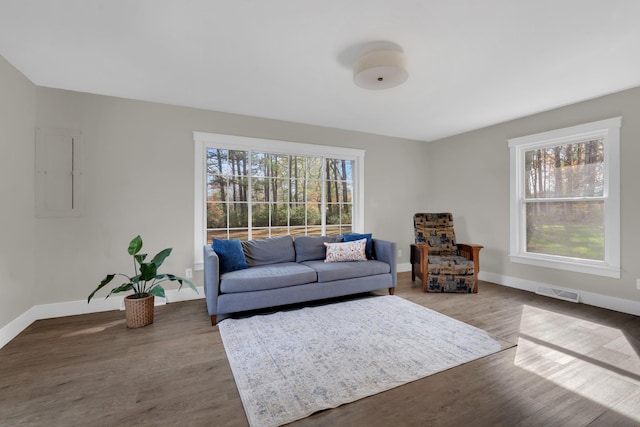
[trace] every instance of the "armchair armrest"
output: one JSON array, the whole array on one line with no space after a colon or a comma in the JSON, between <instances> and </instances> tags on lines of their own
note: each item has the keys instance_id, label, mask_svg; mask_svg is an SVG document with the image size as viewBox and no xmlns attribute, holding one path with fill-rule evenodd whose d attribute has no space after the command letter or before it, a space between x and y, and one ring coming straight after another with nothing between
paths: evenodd
<instances>
[{"instance_id":1,"label":"armchair armrest","mask_svg":"<svg viewBox=\"0 0 640 427\"><path fill-rule=\"evenodd\" d=\"M479 271L479 251L485 246L474 244L457 243L458 249L461 256L466 258L474 262L474 271L476 278Z\"/></svg>"},{"instance_id":2,"label":"armchair armrest","mask_svg":"<svg viewBox=\"0 0 640 427\"><path fill-rule=\"evenodd\" d=\"M396 243L389 241L377 239L372 239L374 248L374 252L377 260L385 262L390 265L390 272L392 276L392 283L394 288L397 284L397 254Z\"/></svg>"},{"instance_id":3,"label":"armchair armrest","mask_svg":"<svg viewBox=\"0 0 640 427\"><path fill-rule=\"evenodd\" d=\"M476 260L479 256L479 251L485 246L474 244L458 243L457 246L461 256L471 260Z\"/></svg>"},{"instance_id":4,"label":"armchair armrest","mask_svg":"<svg viewBox=\"0 0 640 427\"><path fill-rule=\"evenodd\" d=\"M420 278L423 285L423 291L426 292L427 290L428 262L429 248L428 244L422 243L410 244L410 259L412 276L411 277L414 282L416 275Z\"/></svg>"},{"instance_id":5,"label":"armchair armrest","mask_svg":"<svg viewBox=\"0 0 640 427\"><path fill-rule=\"evenodd\" d=\"M203 249L204 253L204 290L208 312L211 317L212 325L215 325L216 321L217 307L217 301L219 293L219 260L218 256L213 249L211 245L205 245Z\"/></svg>"}]
</instances>

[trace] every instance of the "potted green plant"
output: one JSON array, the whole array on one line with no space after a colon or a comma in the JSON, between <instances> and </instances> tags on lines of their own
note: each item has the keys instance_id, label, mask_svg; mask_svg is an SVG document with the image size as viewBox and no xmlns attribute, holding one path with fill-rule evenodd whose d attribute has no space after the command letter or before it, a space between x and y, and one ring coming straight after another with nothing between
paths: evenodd
<instances>
[{"instance_id":1,"label":"potted green plant","mask_svg":"<svg viewBox=\"0 0 640 427\"><path fill-rule=\"evenodd\" d=\"M192 289L198 293L193 283L180 277L170 274L159 274L158 270L166 258L171 254L172 248L167 248L159 252L149 262L145 262L147 254L140 254L143 243L139 234L129 244L128 253L133 257L134 273L131 277L123 273L108 274L88 297L88 304L97 292L112 281L117 275L126 278L126 282L115 287L108 294L105 299L114 294L133 290L134 294L124 297L127 324L128 328L137 328L153 323L154 309L154 296L165 297L165 290L160 284L166 281L177 281L180 285L180 290L184 282Z\"/></svg>"}]
</instances>

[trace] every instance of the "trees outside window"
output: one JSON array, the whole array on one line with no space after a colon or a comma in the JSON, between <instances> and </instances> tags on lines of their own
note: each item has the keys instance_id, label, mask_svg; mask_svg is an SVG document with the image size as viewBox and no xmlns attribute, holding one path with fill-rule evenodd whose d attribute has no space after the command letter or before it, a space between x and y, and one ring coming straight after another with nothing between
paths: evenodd
<instances>
[{"instance_id":1,"label":"trees outside window","mask_svg":"<svg viewBox=\"0 0 640 427\"><path fill-rule=\"evenodd\" d=\"M214 238L247 240L285 235L336 235L362 229L363 181L364 151L350 149L194 132L194 140L196 144L196 172L195 176L196 200L196 267L201 261L202 246Z\"/></svg>"},{"instance_id":2,"label":"trees outside window","mask_svg":"<svg viewBox=\"0 0 640 427\"><path fill-rule=\"evenodd\" d=\"M619 277L619 132L621 119L617 118L525 137L509 140L511 155L511 256L512 261L615 277Z\"/></svg>"}]
</instances>

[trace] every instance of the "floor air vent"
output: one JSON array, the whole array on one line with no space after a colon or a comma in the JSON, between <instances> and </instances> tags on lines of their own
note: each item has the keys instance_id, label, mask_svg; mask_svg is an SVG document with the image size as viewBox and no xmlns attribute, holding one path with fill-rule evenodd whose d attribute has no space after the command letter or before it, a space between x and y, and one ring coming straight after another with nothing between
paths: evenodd
<instances>
[{"instance_id":1,"label":"floor air vent","mask_svg":"<svg viewBox=\"0 0 640 427\"><path fill-rule=\"evenodd\" d=\"M570 291L541 286L538 286L535 292L536 294L546 296L577 303L579 302L579 293L572 291Z\"/></svg>"}]
</instances>

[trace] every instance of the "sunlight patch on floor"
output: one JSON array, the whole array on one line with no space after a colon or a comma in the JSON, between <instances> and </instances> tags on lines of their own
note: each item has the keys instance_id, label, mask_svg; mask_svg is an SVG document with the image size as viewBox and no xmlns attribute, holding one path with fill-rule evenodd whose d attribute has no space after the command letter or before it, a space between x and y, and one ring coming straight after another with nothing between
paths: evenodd
<instances>
[{"instance_id":1,"label":"sunlight patch on floor","mask_svg":"<svg viewBox=\"0 0 640 427\"><path fill-rule=\"evenodd\" d=\"M638 342L630 342L621 330L585 320L524 305L515 361L515 365L540 376L562 387L605 407L611 408L620 414L633 420L640 422L640 356L637 351Z\"/></svg>"}]
</instances>

